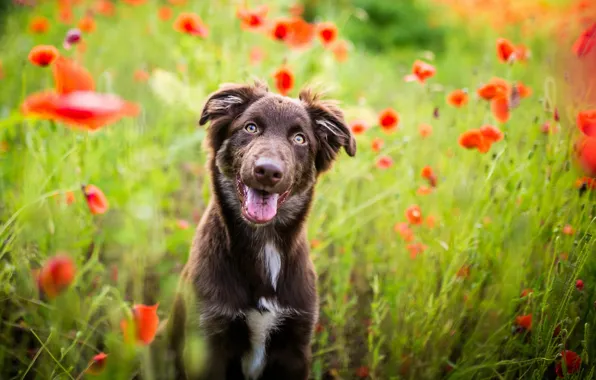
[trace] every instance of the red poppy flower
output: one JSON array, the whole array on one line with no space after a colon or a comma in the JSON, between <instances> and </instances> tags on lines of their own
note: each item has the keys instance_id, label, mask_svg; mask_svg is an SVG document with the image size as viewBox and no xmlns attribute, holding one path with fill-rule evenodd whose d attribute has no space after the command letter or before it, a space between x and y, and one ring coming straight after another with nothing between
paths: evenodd
<instances>
[{"instance_id":1,"label":"red poppy flower","mask_svg":"<svg viewBox=\"0 0 596 380\"><path fill-rule=\"evenodd\" d=\"M480 132L482 136L490 142L493 143L497 142L502 140L504 135L503 134L498 128L491 125L485 125L480 128Z\"/></svg>"},{"instance_id":2,"label":"red poppy flower","mask_svg":"<svg viewBox=\"0 0 596 380\"><path fill-rule=\"evenodd\" d=\"M432 187L436 187L437 183L437 179L436 175L430 166L426 166L421 170L421 175L424 179L428 180L429 183Z\"/></svg>"},{"instance_id":3,"label":"red poppy flower","mask_svg":"<svg viewBox=\"0 0 596 380\"><path fill-rule=\"evenodd\" d=\"M508 96L510 92L509 85L504 79L498 78L492 78L487 84L481 87L477 90L478 96L486 100L491 100L499 95Z\"/></svg>"},{"instance_id":4,"label":"red poppy flower","mask_svg":"<svg viewBox=\"0 0 596 380\"><path fill-rule=\"evenodd\" d=\"M281 95L285 96L293 89L294 85L294 75L290 69L286 65L282 65L273 75L274 80L275 78L275 85L278 91Z\"/></svg>"},{"instance_id":5,"label":"red poppy flower","mask_svg":"<svg viewBox=\"0 0 596 380\"><path fill-rule=\"evenodd\" d=\"M544 134L554 134L558 132L559 130L558 126L556 124L546 121L541 127L541 132Z\"/></svg>"},{"instance_id":6,"label":"red poppy flower","mask_svg":"<svg viewBox=\"0 0 596 380\"><path fill-rule=\"evenodd\" d=\"M43 119L59 121L73 127L94 131L102 127L113 123L125 117L133 117L139 114L140 109L138 105L123 100L116 95L108 94L101 94L89 91L78 91L61 95L54 92L42 92L33 94L27 97L20 108L24 116L34 116Z\"/></svg>"},{"instance_id":7,"label":"red poppy flower","mask_svg":"<svg viewBox=\"0 0 596 380\"><path fill-rule=\"evenodd\" d=\"M146 345L150 344L154 339L159 323L159 319L157 312L158 304L150 306L140 304L134 306L132 310L132 319L123 319L121 322L121 327L126 342L135 341L137 344Z\"/></svg>"},{"instance_id":8,"label":"red poppy flower","mask_svg":"<svg viewBox=\"0 0 596 380\"><path fill-rule=\"evenodd\" d=\"M396 223L394 227L394 231L400 234L400 236L405 240L403 241L409 242L413 240L414 236L413 232L410 228L408 223L404 222L399 222L401 223Z\"/></svg>"},{"instance_id":9,"label":"red poppy flower","mask_svg":"<svg viewBox=\"0 0 596 380\"><path fill-rule=\"evenodd\" d=\"M583 291L584 287L584 283L583 280L579 279L577 280L575 285L577 290L579 291Z\"/></svg>"},{"instance_id":10,"label":"red poppy flower","mask_svg":"<svg viewBox=\"0 0 596 380\"><path fill-rule=\"evenodd\" d=\"M207 27L198 15L194 13L181 13L177 18L174 23L174 29L176 31L194 36L198 36L203 38L207 37L209 32Z\"/></svg>"},{"instance_id":11,"label":"red poppy flower","mask_svg":"<svg viewBox=\"0 0 596 380\"><path fill-rule=\"evenodd\" d=\"M278 19L272 23L271 32L270 32L273 39L279 41L285 41L290 32L291 25L287 19L282 18Z\"/></svg>"},{"instance_id":12,"label":"red poppy flower","mask_svg":"<svg viewBox=\"0 0 596 380\"><path fill-rule=\"evenodd\" d=\"M583 31L575 42L572 48L573 52L579 57L583 57L592 51L592 50L596 45L596 23L594 23Z\"/></svg>"},{"instance_id":13,"label":"red poppy flower","mask_svg":"<svg viewBox=\"0 0 596 380\"><path fill-rule=\"evenodd\" d=\"M341 62L346 62L349 56L349 45L347 41L345 40L338 40L329 47L332 52L336 61Z\"/></svg>"},{"instance_id":14,"label":"red poppy flower","mask_svg":"<svg viewBox=\"0 0 596 380\"><path fill-rule=\"evenodd\" d=\"M577 125L580 130L584 135L594 137L596 136L596 108L595 110L585 111L579 112L577 118Z\"/></svg>"},{"instance_id":15,"label":"red poppy flower","mask_svg":"<svg viewBox=\"0 0 596 380\"><path fill-rule=\"evenodd\" d=\"M506 63L511 62L516 59L516 47L508 40L503 38L499 38L496 43L497 51L497 56L500 61Z\"/></svg>"},{"instance_id":16,"label":"red poppy flower","mask_svg":"<svg viewBox=\"0 0 596 380\"><path fill-rule=\"evenodd\" d=\"M564 226L562 230L563 234L567 235L571 235L570 236L575 234L575 230L574 229L571 225L568 224Z\"/></svg>"},{"instance_id":17,"label":"red poppy flower","mask_svg":"<svg viewBox=\"0 0 596 380\"><path fill-rule=\"evenodd\" d=\"M114 15L115 13L115 6L111 1L107 0L97 0L94 8L97 13L104 16L109 17Z\"/></svg>"},{"instance_id":18,"label":"red poppy flower","mask_svg":"<svg viewBox=\"0 0 596 380\"><path fill-rule=\"evenodd\" d=\"M521 82L517 82L516 87L517 91L521 99L531 96L532 92L532 89L528 87Z\"/></svg>"},{"instance_id":19,"label":"red poppy flower","mask_svg":"<svg viewBox=\"0 0 596 380\"><path fill-rule=\"evenodd\" d=\"M362 134L368 129L368 125L363 121L359 120L355 120L357 121L353 121L350 125L350 130L351 130L353 134L358 135Z\"/></svg>"},{"instance_id":20,"label":"red poppy flower","mask_svg":"<svg viewBox=\"0 0 596 380\"><path fill-rule=\"evenodd\" d=\"M83 18L78 22L78 27L82 32L86 33L90 33L96 30L96 23L94 19L91 17L87 16Z\"/></svg>"},{"instance_id":21,"label":"red poppy flower","mask_svg":"<svg viewBox=\"0 0 596 380\"><path fill-rule=\"evenodd\" d=\"M596 179L594 178L586 177L582 177L577 180L574 187L579 188L585 187L588 189L592 190L596 190Z\"/></svg>"},{"instance_id":22,"label":"red poppy flower","mask_svg":"<svg viewBox=\"0 0 596 380\"><path fill-rule=\"evenodd\" d=\"M135 6L139 6L144 4L147 0L124 0L124 2L130 5Z\"/></svg>"},{"instance_id":23,"label":"red poppy flower","mask_svg":"<svg viewBox=\"0 0 596 380\"><path fill-rule=\"evenodd\" d=\"M251 49L251 50L249 54L249 61L251 65L256 65L260 63L264 60L266 54L264 50L261 48L257 46L256 46Z\"/></svg>"},{"instance_id":24,"label":"red poppy flower","mask_svg":"<svg viewBox=\"0 0 596 380\"><path fill-rule=\"evenodd\" d=\"M98 375L102 373L105 368L107 360L108 355L103 352L102 352L92 357L90 362L85 372L85 373L93 375Z\"/></svg>"},{"instance_id":25,"label":"red poppy flower","mask_svg":"<svg viewBox=\"0 0 596 380\"><path fill-rule=\"evenodd\" d=\"M386 169L390 168L393 164L393 160L391 157L387 156L381 156L377 158L376 165L378 168L383 170Z\"/></svg>"},{"instance_id":26,"label":"red poppy flower","mask_svg":"<svg viewBox=\"0 0 596 380\"><path fill-rule=\"evenodd\" d=\"M397 130L398 125L400 120L399 115L396 111L391 108L388 108L380 112L379 117L379 124L385 132L391 132Z\"/></svg>"},{"instance_id":27,"label":"red poppy flower","mask_svg":"<svg viewBox=\"0 0 596 380\"><path fill-rule=\"evenodd\" d=\"M163 6L159 8L158 12L158 16L161 21L167 21L171 19L173 15L173 12L171 8L166 6Z\"/></svg>"},{"instance_id":28,"label":"red poppy flower","mask_svg":"<svg viewBox=\"0 0 596 380\"><path fill-rule=\"evenodd\" d=\"M404 78L405 82L418 81L421 83L425 83L426 80L434 76L436 72L435 67L425 62L418 60L416 60L413 65L412 70L412 74L406 75Z\"/></svg>"},{"instance_id":29,"label":"red poppy flower","mask_svg":"<svg viewBox=\"0 0 596 380\"><path fill-rule=\"evenodd\" d=\"M49 298L54 298L59 294L68 288L74 279L76 268L71 258L64 255L58 255L49 259L39 271L37 281L40 290Z\"/></svg>"},{"instance_id":30,"label":"red poppy flower","mask_svg":"<svg viewBox=\"0 0 596 380\"><path fill-rule=\"evenodd\" d=\"M463 107L464 106L468 103L468 95L465 91L458 89L450 93L447 97L447 103L454 107L459 108Z\"/></svg>"},{"instance_id":31,"label":"red poppy flower","mask_svg":"<svg viewBox=\"0 0 596 380\"><path fill-rule=\"evenodd\" d=\"M248 30L257 30L262 28L265 24L268 11L268 5L262 5L252 10L243 8L244 9L238 9L237 14L238 19L240 19L242 28Z\"/></svg>"},{"instance_id":32,"label":"red poppy flower","mask_svg":"<svg viewBox=\"0 0 596 380\"><path fill-rule=\"evenodd\" d=\"M428 186L422 185L417 189L416 194L422 196L423 196L431 194L433 192L433 188Z\"/></svg>"},{"instance_id":33,"label":"red poppy flower","mask_svg":"<svg viewBox=\"0 0 596 380\"><path fill-rule=\"evenodd\" d=\"M422 254L428 247L420 242L416 242L416 243L409 244L408 243L407 248L410 253L410 257L411 259L415 259L418 255Z\"/></svg>"},{"instance_id":34,"label":"red poppy flower","mask_svg":"<svg viewBox=\"0 0 596 380\"><path fill-rule=\"evenodd\" d=\"M289 32L285 39L285 41L290 48L299 49L307 47L310 45L316 33L316 27L303 19L299 17L296 17L288 20Z\"/></svg>"},{"instance_id":35,"label":"red poppy flower","mask_svg":"<svg viewBox=\"0 0 596 380\"><path fill-rule=\"evenodd\" d=\"M531 55L531 53L530 49L526 46L522 44L521 44L516 47L515 52L516 59L520 62L526 62L530 59Z\"/></svg>"},{"instance_id":36,"label":"red poppy flower","mask_svg":"<svg viewBox=\"0 0 596 380\"><path fill-rule=\"evenodd\" d=\"M175 6L185 5L187 1L188 0L169 0L169 3Z\"/></svg>"},{"instance_id":37,"label":"red poppy flower","mask_svg":"<svg viewBox=\"0 0 596 380\"><path fill-rule=\"evenodd\" d=\"M356 376L360 378L367 378L369 375L369 368L366 366L362 366L356 369Z\"/></svg>"},{"instance_id":38,"label":"red poppy flower","mask_svg":"<svg viewBox=\"0 0 596 380\"><path fill-rule=\"evenodd\" d=\"M317 24L317 30L319 38L323 45L327 46L336 41L338 34L338 30L335 24L331 22L325 22Z\"/></svg>"},{"instance_id":39,"label":"red poppy flower","mask_svg":"<svg viewBox=\"0 0 596 380\"><path fill-rule=\"evenodd\" d=\"M108 211L109 205L107 199L102 191L97 187L93 185L87 185L83 187L83 192L86 198L87 203L91 213L95 215L99 214L103 214Z\"/></svg>"},{"instance_id":40,"label":"red poppy flower","mask_svg":"<svg viewBox=\"0 0 596 380\"><path fill-rule=\"evenodd\" d=\"M417 205L411 205L406 209L405 214L406 217L409 223L412 224L417 225L422 223L423 219L422 213L420 207Z\"/></svg>"},{"instance_id":41,"label":"red poppy flower","mask_svg":"<svg viewBox=\"0 0 596 380\"><path fill-rule=\"evenodd\" d=\"M515 322L516 325L527 330L531 330L532 326L532 322L533 318L532 319L532 314L528 314L528 315L517 316Z\"/></svg>"},{"instance_id":42,"label":"red poppy flower","mask_svg":"<svg viewBox=\"0 0 596 380\"><path fill-rule=\"evenodd\" d=\"M138 69L134 71L133 77L136 82L145 82L149 80L150 76L150 75L147 71L140 69Z\"/></svg>"},{"instance_id":43,"label":"red poppy flower","mask_svg":"<svg viewBox=\"0 0 596 380\"><path fill-rule=\"evenodd\" d=\"M29 61L33 64L38 66L45 67L49 65L54 62L59 55L58 49L51 45L36 45L30 52L28 56Z\"/></svg>"},{"instance_id":44,"label":"red poppy flower","mask_svg":"<svg viewBox=\"0 0 596 380\"><path fill-rule=\"evenodd\" d=\"M562 360L556 364L555 369L556 374L560 378L565 378L564 374L562 362L565 361L565 366L567 370L567 374L574 374L580 371L581 367L581 358L578 354L574 352L569 350L564 350L566 351L561 352Z\"/></svg>"},{"instance_id":45,"label":"red poppy flower","mask_svg":"<svg viewBox=\"0 0 596 380\"><path fill-rule=\"evenodd\" d=\"M178 219L176 222L176 226L181 230L187 230L189 227L190 229L190 223L187 221L182 219Z\"/></svg>"},{"instance_id":46,"label":"red poppy flower","mask_svg":"<svg viewBox=\"0 0 596 380\"><path fill-rule=\"evenodd\" d=\"M381 151L384 146L384 140L380 138L374 138L371 143L371 148L373 152L378 153Z\"/></svg>"},{"instance_id":47,"label":"red poppy flower","mask_svg":"<svg viewBox=\"0 0 596 380\"><path fill-rule=\"evenodd\" d=\"M75 61L65 57L59 56L55 61L52 67L56 91L58 94L67 94L76 91L94 91L95 85L93 78L89 72Z\"/></svg>"},{"instance_id":48,"label":"red poppy flower","mask_svg":"<svg viewBox=\"0 0 596 380\"><path fill-rule=\"evenodd\" d=\"M496 120L501 123L505 123L509 120L510 116L510 105L509 100L506 96L499 95L491 100L491 111Z\"/></svg>"},{"instance_id":49,"label":"red poppy flower","mask_svg":"<svg viewBox=\"0 0 596 380\"><path fill-rule=\"evenodd\" d=\"M75 198L74 192L70 191L69 191L65 193L65 198L67 206L68 205L70 205L76 201L76 196Z\"/></svg>"},{"instance_id":50,"label":"red poppy flower","mask_svg":"<svg viewBox=\"0 0 596 380\"><path fill-rule=\"evenodd\" d=\"M42 16L34 16L29 24L29 28L32 33L38 34L42 34L46 33L49 29L50 27L50 23L48 19Z\"/></svg>"},{"instance_id":51,"label":"red poppy flower","mask_svg":"<svg viewBox=\"0 0 596 380\"><path fill-rule=\"evenodd\" d=\"M419 133L422 138L424 138L428 137L432 135L433 129L431 125L427 124L420 124L418 128Z\"/></svg>"},{"instance_id":52,"label":"red poppy flower","mask_svg":"<svg viewBox=\"0 0 596 380\"><path fill-rule=\"evenodd\" d=\"M521 293L521 297L523 298L527 296L532 293L533 293L533 290L528 288L529 289L524 289Z\"/></svg>"},{"instance_id":53,"label":"red poppy flower","mask_svg":"<svg viewBox=\"0 0 596 380\"><path fill-rule=\"evenodd\" d=\"M578 157L579 163L581 167L587 176L592 177L596 177L596 137L583 137L578 143L577 153Z\"/></svg>"},{"instance_id":54,"label":"red poppy flower","mask_svg":"<svg viewBox=\"0 0 596 380\"><path fill-rule=\"evenodd\" d=\"M461 134L459 138L459 145L467 149L477 149L480 153L485 153L489 151L491 146L491 142L484 137L481 132L477 129L472 129Z\"/></svg>"}]
</instances>

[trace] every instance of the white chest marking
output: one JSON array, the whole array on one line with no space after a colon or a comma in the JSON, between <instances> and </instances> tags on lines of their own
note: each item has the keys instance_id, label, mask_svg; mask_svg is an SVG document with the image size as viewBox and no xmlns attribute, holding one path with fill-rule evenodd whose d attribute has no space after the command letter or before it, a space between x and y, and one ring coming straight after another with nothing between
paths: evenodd
<instances>
[{"instance_id":1,"label":"white chest marking","mask_svg":"<svg viewBox=\"0 0 596 380\"><path fill-rule=\"evenodd\" d=\"M255 380L261 375L266 363L266 348L267 340L271 331L275 330L280 321L289 310L280 307L276 301L270 301L262 297L259 301L259 305L270 311L262 312L255 310L250 310L246 315L246 319L249 331L251 345L251 349L242 358L242 369L245 377L249 380Z\"/></svg>"},{"instance_id":2,"label":"white chest marking","mask_svg":"<svg viewBox=\"0 0 596 380\"><path fill-rule=\"evenodd\" d=\"M274 289L276 289L277 283L279 277L281 266L281 256L279 252L275 246L271 243L266 243L262 251L263 260L265 268Z\"/></svg>"}]
</instances>

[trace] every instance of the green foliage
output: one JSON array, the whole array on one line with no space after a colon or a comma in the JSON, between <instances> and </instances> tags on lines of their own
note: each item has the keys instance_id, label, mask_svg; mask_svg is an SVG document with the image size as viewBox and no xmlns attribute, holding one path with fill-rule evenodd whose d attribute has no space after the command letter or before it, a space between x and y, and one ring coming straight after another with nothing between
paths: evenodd
<instances>
[{"instance_id":1,"label":"green foliage","mask_svg":"<svg viewBox=\"0 0 596 380\"><path fill-rule=\"evenodd\" d=\"M438 25L430 26L430 13L419 0L403 0L397 1L375 0L350 0L353 12L344 29L347 36L360 47L375 52L383 52L406 48L439 52L444 51L446 30Z\"/></svg>"}]
</instances>

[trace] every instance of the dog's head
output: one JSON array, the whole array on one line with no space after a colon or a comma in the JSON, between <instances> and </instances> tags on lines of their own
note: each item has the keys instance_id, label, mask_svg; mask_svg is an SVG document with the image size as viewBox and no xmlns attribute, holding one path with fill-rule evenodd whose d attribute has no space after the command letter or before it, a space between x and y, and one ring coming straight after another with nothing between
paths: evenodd
<instances>
[{"instance_id":1,"label":"dog's head","mask_svg":"<svg viewBox=\"0 0 596 380\"><path fill-rule=\"evenodd\" d=\"M356 152L356 143L344 120L342 112L333 101L320 100L318 95L307 89L302 91L298 100L270 93L264 83L257 82L253 85L225 85L209 97L200 118L200 125L212 121L208 131L208 145L215 157L215 163L226 183L234 185L237 204L244 219L251 224L265 224L272 221L290 200L307 192L313 187L319 174L329 169L341 147L352 157Z\"/></svg>"}]
</instances>

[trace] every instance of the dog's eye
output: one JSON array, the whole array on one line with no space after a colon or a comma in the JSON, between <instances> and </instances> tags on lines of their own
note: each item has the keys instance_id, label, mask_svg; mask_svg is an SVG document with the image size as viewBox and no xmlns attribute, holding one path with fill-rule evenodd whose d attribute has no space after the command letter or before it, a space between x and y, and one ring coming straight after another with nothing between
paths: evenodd
<instances>
[{"instance_id":1,"label":"dog's eye","mask_svg":"<svg viewBox=\"0 0 596 380\"><path fill-rule=\"evenodd\" d=\"M246 131L253 134L258 132L258 127L253 123L248 123L244 128Z\"/></svg>"},{"instance_id":2,"label":"dog's eye","mask_svg":"<svg viewBox=\"0 0 596 380\"><path fill-rule=\"evenodd\" d=\"M294 143L301 145L305 144L306 142L305 136L303 134L297 133L299 134L294 135L293 139Z\"/></svg>"}]
</instances>

